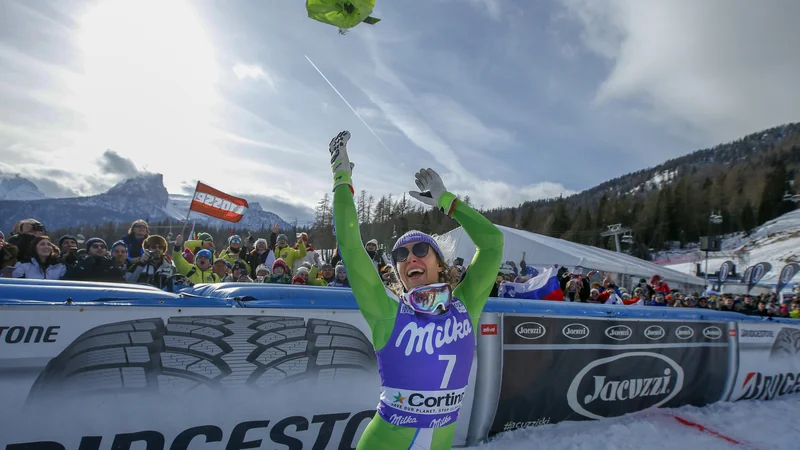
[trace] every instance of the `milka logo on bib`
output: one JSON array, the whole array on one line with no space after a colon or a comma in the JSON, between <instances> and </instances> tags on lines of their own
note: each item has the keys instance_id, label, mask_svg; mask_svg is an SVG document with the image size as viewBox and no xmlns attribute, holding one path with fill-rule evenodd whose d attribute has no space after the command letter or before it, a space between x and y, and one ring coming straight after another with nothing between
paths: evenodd
<instances>
[{"instance_id":1,"label":"milka logo on bib","mask_svg":"<svg viewBox=\"0 0 800 450\"><path fill-rule=\"evenodd\" d=\"M409 335L409 339L405 349L405 355L408 356L413 352L422 352L424 346L424 351L430 355L434 354L434 345L437 349L445 345L455 342L460 339L470 336L472 332L472 328L470 319L465 319L459 323L455 318L450 317L443 324L438 326L434 323L430 323L424 327L419 327L415 322L411 322L406 325L400 333L395 343L395 347L400 348L407 333Z\"/></svg>"}]
</instances>

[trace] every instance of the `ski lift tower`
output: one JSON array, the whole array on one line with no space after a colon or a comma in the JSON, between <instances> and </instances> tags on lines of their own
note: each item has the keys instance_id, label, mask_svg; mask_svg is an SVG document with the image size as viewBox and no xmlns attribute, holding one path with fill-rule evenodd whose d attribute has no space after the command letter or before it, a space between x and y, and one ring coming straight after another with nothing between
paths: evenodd
<instances>
[{"instance_id":1,"label":"ski lift tower","mask_svg":"<svg viewBox=\"0 0 800 450\"><path fill-rule=\"evenodd\" d=\"M708 285L709 278L708 273L708 258L710 250L718 252L721 251L721 244L720 240L711 234L711 229L713 225L718 225L722 223L723 219L721 212L715 213L713 211L709 218L709 236L701 237L700 247L701 251L705 251L705 277L706 285Z\"/></svg>"},{"instance_id":2,"label":"ski lift tower","mask_svg":"<svg viewBox=\"0 0 800 450\"><path fill-rule=\"evenodd\" d=\"M614 224L612 225L607 225L608 229L600 234L603 237L614 236L615 240L616 248L616 252L621 253L622 252L621 248L621 244L620 235L628 234L633 230L629 227L623 227L622 224Z\"/></svg>"}]
</instances>

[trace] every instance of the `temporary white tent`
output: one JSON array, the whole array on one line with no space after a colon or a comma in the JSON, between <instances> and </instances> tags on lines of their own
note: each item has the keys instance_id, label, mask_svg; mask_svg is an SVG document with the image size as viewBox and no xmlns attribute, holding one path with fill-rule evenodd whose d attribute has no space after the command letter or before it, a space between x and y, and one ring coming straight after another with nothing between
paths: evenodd
<instances>
[{"instance_id":1,"label":"temporary white tent","mask_svg":"<svg viewBox=\"0 0 800 450\"><path fill-rule=\"evenodd\" d=\"M580 267L629 276L636 279L643 278L649 279L654 273L663 276L668 282L684 289L701 287L705 285L704 279L651 263L629 255L580 244L498 225L504 236L503 262L509 260L519 262L525 252L526 264L539 268L556 264L570 268ZM461 256L468 263L475 254L475 246L461 227L436 238L448 260Z\"/></svg>"}]
</instances>

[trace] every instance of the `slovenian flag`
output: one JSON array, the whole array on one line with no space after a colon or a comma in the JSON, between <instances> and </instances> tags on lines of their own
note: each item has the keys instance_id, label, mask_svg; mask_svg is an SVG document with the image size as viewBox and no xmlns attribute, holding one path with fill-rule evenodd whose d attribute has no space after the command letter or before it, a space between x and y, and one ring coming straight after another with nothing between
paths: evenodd
<instances>
[{"instance_id":1,"label":"slovenian flag","mask_svg":"<svg viewBox=\"0 0 800 450\"><path fill-rule=\"evenodd\" d=\"M503 282L498 289L498 296L505 298L531 299L534 300L549 300L564 301L564 295L557 277L558 265L553 265L536 276L523 283Z\"/></svg>"}]
</instances>

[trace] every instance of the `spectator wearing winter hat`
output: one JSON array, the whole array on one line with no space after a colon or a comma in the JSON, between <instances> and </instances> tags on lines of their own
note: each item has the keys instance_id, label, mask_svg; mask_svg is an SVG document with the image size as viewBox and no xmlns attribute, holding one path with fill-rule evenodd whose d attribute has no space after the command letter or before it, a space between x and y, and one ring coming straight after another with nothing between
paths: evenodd
<instances>
[{"instance_id":1,"label":"spectator wearing winter hat","mask_svg":"<svg viewBox=\"0 0 800 450\"><path fill-rule=\"evenodd\" d=\"M264 283L282 284L290 284L292 278L289 274L289 268L287 263L283 259L279 258L273 263L272 270L272 274L265 278Z\"/></svg>"},{"instance_id":2,"label":"spectator wearing winter hat","mask_svg":"<svg viewBox=\"0 0 800 450\"><path fill-rule=\"evenodd\" d=\"M123 272L127 272L131 265L131 263L128 259L128 248L125 242L120 240L111 245L111 256L113 261L116 266L120 268ZM141 258L137 258L136 261L138 262Z\"/></svg>"},{"instance_id":3,"label":"spectator wearing winter hat","mask_svg":"<svg viewBox=\"0 0 800 450\"><path fill-rule=\"evenodd\" d=\"M184 248L189 249L192 253L196 255L199 251L205 249L211 252L213 258L215 246L214 241L212 235L206 232L198 233L196 240L189 240L184 242Z\"/></svg>"},{"instance_id":4,"label":"spectator wearing winter hat","mask_svg":"<svg viewBox=\"0 0 800 450\"><path fill-rule=\"evenodd\" d=\"M269 276L271 272L271 269L265 265L261 264L263 265L259 265L256 269L256 275L255 282L261 283L265 283L265 278Z\"/></svg>"},{"instance_id":5,"label":"spectator wearing winter hat","mask_svg":"<svg viewBox=\"0 0 800 450\"><path fill-rule=\"evenodd\" d=\"M18 248L15 246L6 242L4 234L0 231L0 277L11 277L13 272L13 267L19 262L18 255Z\"/></svg>"},{"instance_id":6,"label":"spectator wearing winter hat","mask_svg":"<svg viewBox=\"0 0 800 450\"><path fill-rule=\"evenodd\" d=\"M232 272L229 281L236 282L248 282L252 283L254 281L249 276L249 271L246 264L244 260L236 260L232 265Z\"/></svg>"},{"instance_id":7,"label":"spectator wearing winter hat","mask_svg":"<svg viewBox=\"0 0 800 450\"><path fill-rule=\"evenodd\" d=\"M650 284L655 292L657 293L659 292L664 294L665 296L671 294L671 290L669 286L661 275L655 274L650 278Z\"/></svg>"},{"instance_id":8,"label":"spectator wearing winter hat","mask_svg":"<svg viewBox=\"0 0 800 450\"><path fill-rule=\"evenodd\" d=\"M228 282L229 280L230 270L232 266L225 259L217 257L213 262L212 267L212 271L220 278L221 282Z\"/></svg>"},{"instance_id":9,"label":"spectator wearing winter hat","mask_svg":"<svg viewBox=\"0 0 800 450\"><path fill-rule=\"evenodd\" d=\"M22 263L18 262L15 266L11 276L15 278L40 279L57 280L61 279L66 273L66 268L63 264L59 262L57 247L53 244L47 236L35 236L30 244L31 246L27 253L34 256L27 261Z\"/></svg>"},{"instance_id":10,"label":"spectator wearing winter hat","mask_svg":"<svg viewBox=\"0 0 800 450\"><path fill-rule=\"evenodd\" d=\"M669 306L666 299L664 294L660 292L657 292L654 299L650 304L650 306L661 306L665 307Z\"/></svg>"},{"instance_id":11,"label":"spectator wearing winter hat","mask_svg":"<svg viewBox=\"0 0 800 450\"><path fill-rule=\"evenodd\" d=\"M324 283L323 285L327 286L335 280L335 271L333 266L329 263L323 263L319 271L319 279Z\"/></svg>"},{"instance_id":12,"label":"spectator wearing winter hat","mask_svg":"<svg viewBox=\"0 0 800 450\"><path fill-rule=\"evenodd\" d=\"M365 245L365 249L367 253L370 257L377 271L381 273L386 266L390 264L389 260L385 253L383 249L378 249L378 241L375 239L370 239Z\"/></svg>"},{"instance_id":13,"label":"spectator wearing winter hat","mask_svg":"<svg viewBox=\"0 0 800 450\"><path fill-rule=\"evenodd\" d=\"M59 239L58 244L59 249L62 257L68 253L73 253L77 251L78 247L78 242L76 237L71 235L64 235Z\"/></svg>"},{"instance_id":14,"label":"spectator wearing winter hat","mask_svg":"<svg viewBox=\"0 0 800 450\"><path fill-rule=\"evenodd\" d=\"M219 257L225 260L232 265L237 261L242 261L246 266L247 272L250 273L250 266L245 259L247 256L246 249L243 245L242 237L238 235L233 235L228 238L228 247L220 252Z\"/></svg>"},{"instance_id":15,"label":"spectator wearing winter hat","mask_svg":"<svg viewBox=\"0 0 800 450\"><path fill-rule=\"evenodd\" d=\"M124 276L125 272L116 265L109 254L106 242L100 238L94 237L86 241L86 253L80 255L76 264L68 269L64 278L68 280L104 282L124 282Z\"/></svg>"},{"instance_id":16,"label":"spectator wearing winter hat","mask_svg":"<svg viewBox=\"0 0 800 450\"><path fill-rule=\"evenodd\" d=\"M179 234L176 238L172 253L173 261L179 273L187 277L193 284L208 283L218 283L222 281L212 269L212 263L213 253L207 249L200 249L195 256L194 264L188 263L182 254L184 242L182 235Z\"/></svg>"},{"instance_id":17,"label":"spectator wearing winter hat","mask_svg":"<svg viewBox=\"0 0 800 450\"><path fill-rule=\"evenodd\" d=\"M330 287L350 288L350 285L345 266L342 264L338 264L335 268L335 279L327 285Z\"/></svg>"},{"instance_id":18,"label":"spectator wearing winter hat","mask_svg":"<svg viewBox=\"0 0 800 450\"><path fill-rule=\"evenodd\" d=\"M275 247L277 239L277 232L279 229L277 225L273 225L271 229L270 240L269 244L265 239L260 238L255 241L253 248L247 255L246 259L251 269L251 277L255 278L257 277L256 270L259 265L264 265L268 268L271 268L275 260L275 254L273 250Z\"/></svg>"},{"instance_id":19,"label":"spectator wearing winter hat","mask_svg":"<svg viewBox=\"0 0 800 450\"><path fill-rule=\"evenodd\" d=\"M297 269L297 275L303 277L305 281L305 284L313 286L327 286L328 283L325 280L318 278L319 269L314 264L310 269L304 265Z\"/></svg>"},{"instance_id":20,"label":"spectator wearing winter hat","mask_svg":"<svg viewBox=\"0 0 800 450\"><path fill-rule=\"evenodd\" d=\"M143 245L144 241L150 234L149 226L146 221L141 219L133 222L128 230L128 234L120 239L125 245L128 251L127 259L135 265L144 254Z\"/></svg>"},{"instance_id":21,"label":"spectator wearing winter hat","mask_svg":"<svg viewBox=\"0 0 800 450\"><path fill-rule=\"evenodd\" d=\"M136 283L147 284L155 287L161 289L168 287L170 278L177 274L177 269L167 257L168 243L161 235L150 235L143 241L144 254L137 263L133 264L129 269L125 277L128 283Z\"/></svg>"},{"instance_id":22,"label":"spectator wearing winter hat","mask_svg":"<svg viewBox=\"0 0 800 450\"><path fill-rule=\"evenodd\" d=\"M296 248L289 247L287 235L281 234L277 236L277 241L275 251L275 255L276 259L282 259L288 267L289 270L294 267L295 261L300 260L305 257L307 253L305 244L302 240L300 236L297 237Z\"/></svg>"}]
</instances>

